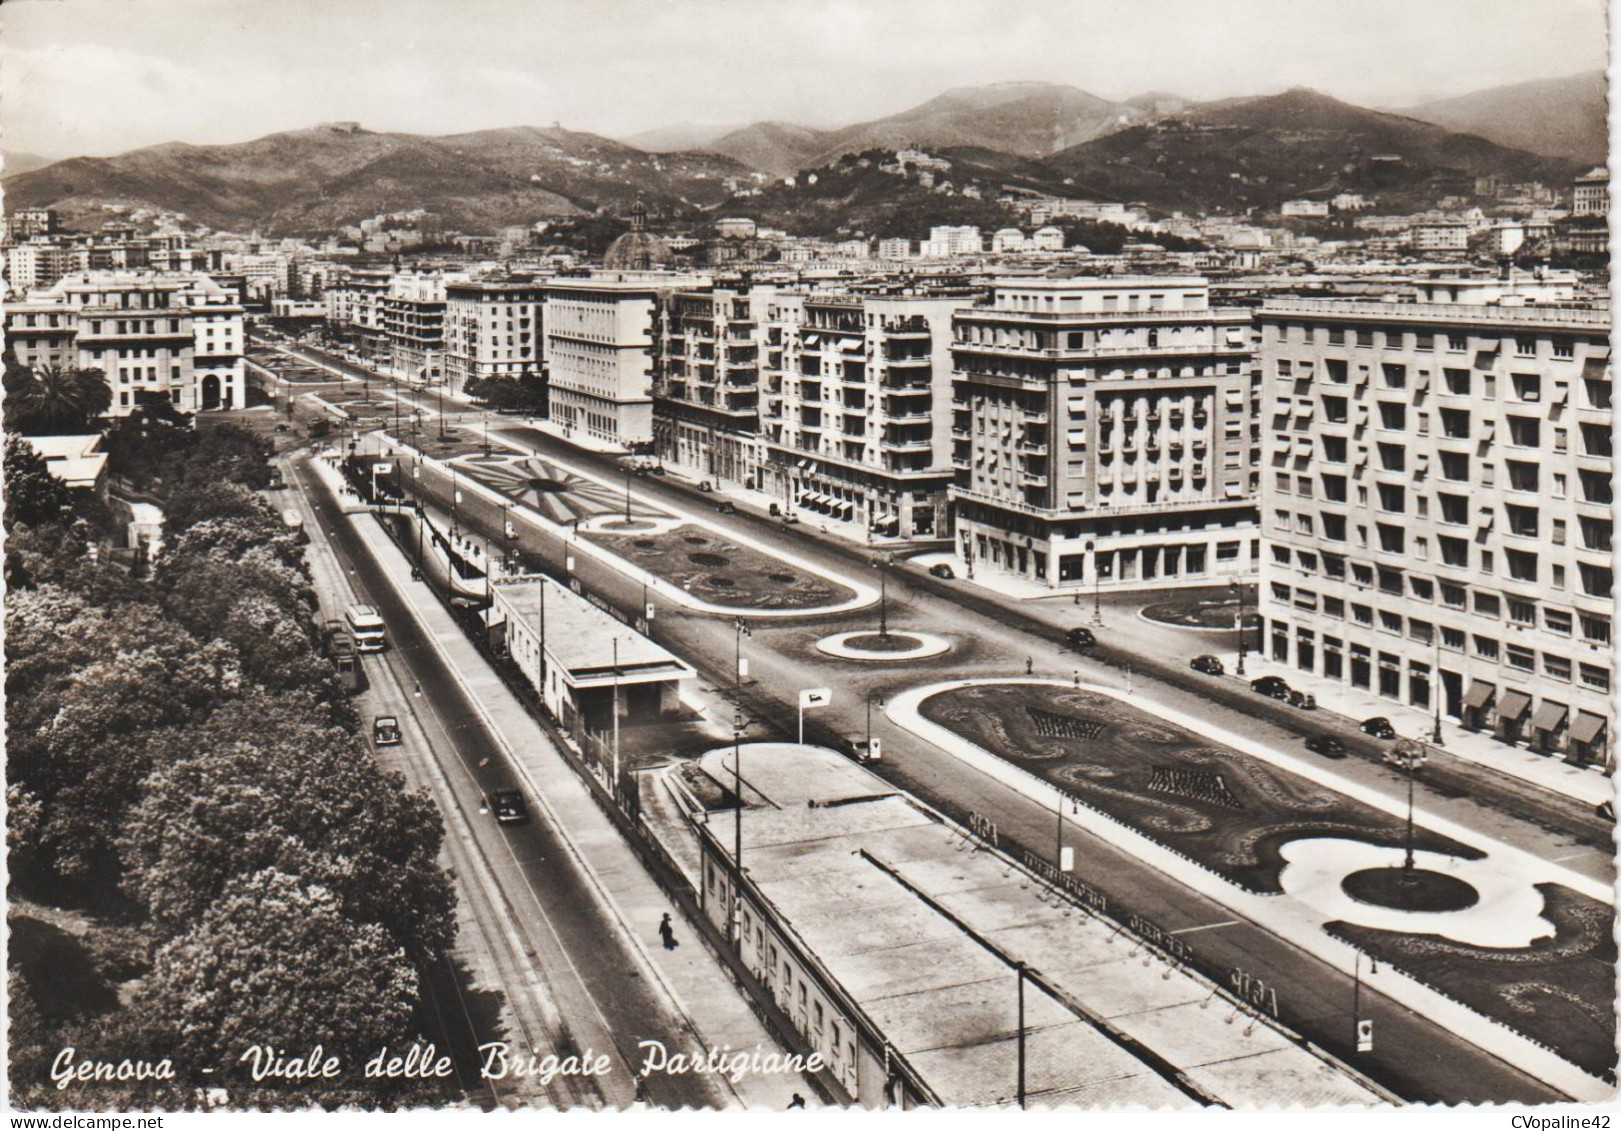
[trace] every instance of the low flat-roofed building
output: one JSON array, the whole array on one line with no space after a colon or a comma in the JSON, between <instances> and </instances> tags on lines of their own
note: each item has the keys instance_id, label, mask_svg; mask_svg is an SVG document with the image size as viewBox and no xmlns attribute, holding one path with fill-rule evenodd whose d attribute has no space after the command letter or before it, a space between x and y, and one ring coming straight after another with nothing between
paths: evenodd
<instances>
[{"instance_id":1,"label":"low flat-roofed building","mask_svg":"<svg viewBox=\"0 0 1621 1131\"><path fill-rule=\"evenodd\" d=\"M741 960L825 1062L848 1098L864 1106L1007 1107L1018 1103L1021 1027L1019 963L1024 963L1022 1039L1027 1103L1111 1107L1380 1105L1390 1098L1352 1069L1306 1047L1270 1024L1228 1026L1229 1008L1207 1009L1218 988L1158 952L1116 937L1119 926L1011 873L1012 861L983 845L965 853L966 834L875 775L829 750L785 744L741 746L741 790L734 783L737 751L729 746L706 753L696 767L712 780L699 788L727 804L694 825L700 848L700 900L704 913L739 939ZM749 803L740 810L729 803L739 791Z\"/></svg>"},{"instance_id":2,"label":"low flat-roofed building","mask_svg":"<svg viewBox=\"0 0 1621 1131\"><path fill-rule=\"evenodd\" d=\"M104 497L106 493L106 469L109 456L98 450L102 437L99 433L80 435L23 436L23 438L45 462L47 471L56 479L70 489L90 490Z\"/></svg>"},{"instance_id":3,"label":"low flat-roofed building","mask_svg":"<svg viewBox=\"0 0 1621 1131\"><path fill-rule=\"evenodd\" d=\"M697 675L691 666L601 609L553 581L531 577L493 583L491 628L500 631L509 655L532 686L539 689L548 708L571 732L579 727L598 736L612 728L616 714L623 723L654 721L680 710L680 683Z\"/></svg>"}]
</instances>

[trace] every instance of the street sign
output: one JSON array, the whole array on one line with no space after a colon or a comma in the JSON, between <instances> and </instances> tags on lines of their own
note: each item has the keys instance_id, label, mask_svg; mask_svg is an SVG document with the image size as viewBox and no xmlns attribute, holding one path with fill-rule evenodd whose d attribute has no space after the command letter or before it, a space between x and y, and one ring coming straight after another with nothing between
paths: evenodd
<instances>
[{"instance_id":1,"label":"street sign","mask_svg":"<svg viewBox=\"0 0 1621 1131\"><path fill-rule=\"evenodd\" d=\"M1360 1053L1372 1052L1373 1048L1373 1019L1358 1019L1357 1028L1356 1051Z\"/></svg>"},{"instance_id":2,"label":"street sign","mask_svg":"<svg viewBox=\"0 0 1621 1131\"><path fill-rule=\"evenodd\" d=\"M647 602L645 606L645 619L651 621L655 615L655 605L651 602Z\"/></svg>"},{"instance_id":3,"label":"street sign","mask_svg":"<svg viewBox=\"0 0 1621 1131\"><path fill-rule=\"evenodd\" d=\"M831 698L831 689L802 689L799 694L799 706L801 710L829 706Z\"/></svg>"},{"instance_id":4,"label":"street sign","mask_svg":"<svg viewBox=\"0 0 1621 1131\"><path fill-rule=\"evenodd\" d=\"M868 743L867 754L868 760L881 760L881 739L878 737L874 737Z\"/></svg>"},{"instance_id":5,"label":"street sign","mask_svg":"<svg viewBox=\"0 0 1621 1131\"><path fill-rule=\"evenodd\" d=\"M374 463L372 470L373 474L387 475L391 473L393 469L393 464L386 462Z\"/></svg>"},{"instance_id":6,"label":"street sign","mask_svg":"<svg viewBox=\"0 0 1621 1131\"><path fill-rule=\"evenodd\" d=\"M1064 846L1061 848L1059 868L1062 873L1071 873L1074 869L1074 850L1073 846Z\"/></svg>"}]
</instances>

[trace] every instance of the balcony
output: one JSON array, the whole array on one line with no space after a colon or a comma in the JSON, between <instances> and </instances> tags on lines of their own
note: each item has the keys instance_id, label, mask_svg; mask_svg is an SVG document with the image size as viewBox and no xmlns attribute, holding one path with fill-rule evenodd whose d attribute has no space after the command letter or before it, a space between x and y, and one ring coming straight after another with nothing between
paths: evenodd
<instances>
[{"instance_id":1,"label":"balcony","mask_svg":"<svg viewBox=\"0 0 1621 1131\"><path fill-rule=\"evenodd\" d=\"M1021 453L1044 456L1048 454L1048 445L1045 440L1021 439L1017 445L1017 450Z\"/></svg>"},{"instance_id":2,"label":"balcony","mask_svg":"<svg viewBox=\"0 0 1621 1131\"><path fill-rule=\"evenodd\" d=\"M1020 473L1020 480L1023 485L1029 487L1046 487L1048 483L1048 476L1043 472L1024 471Z\"/></svg>"},{"instance_id":3,"label":"balcony","mask_svg":"<svg viewBox=\"0 0 1621 1131\"><path fill-rule=\"evenodd\" d=\"M912 437L886 437L881 441L881 445L886 451L905 452L911 452L928 451L932 449L932 440L927 437L916 438Z\"/></svg>"}]
</instances>

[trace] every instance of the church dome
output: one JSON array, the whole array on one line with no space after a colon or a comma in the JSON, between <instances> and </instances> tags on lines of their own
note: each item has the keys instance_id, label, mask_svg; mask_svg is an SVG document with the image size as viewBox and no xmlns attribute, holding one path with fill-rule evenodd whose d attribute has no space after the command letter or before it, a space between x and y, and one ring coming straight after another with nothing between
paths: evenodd
<instances>
[{"instance_id":1,"label":"church dome","mask_svg":"<svg viewBox=\"0 0 1621 1131\"><path fill-rule=\"evenodd\" d=\"M670 261L671 253L665 241L654 234L641 230L632 230L616 238L604 254L604 266L610 269L629 270L647 270L667 265Z\"/></svg>"}]
</instances>

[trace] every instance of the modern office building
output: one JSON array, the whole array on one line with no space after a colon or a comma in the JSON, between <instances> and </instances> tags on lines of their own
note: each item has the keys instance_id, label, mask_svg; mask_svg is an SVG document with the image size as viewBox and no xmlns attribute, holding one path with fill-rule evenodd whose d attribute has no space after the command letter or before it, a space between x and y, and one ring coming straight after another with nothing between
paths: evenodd
<instances>
[{"instance_id":1,"label":"modern office building","mask_svg":"<svg viewBox=\"0 0 1621 1131\"><path fill-rule=\"evenodd\" d=\"M949 536L949 487L951 480L951 316L973 300L967 293L939 296L899 296L812 292L795 303L781 302L767 333L761 423L766 459L762 487L786 507L857 523L879 535L907 539L936 539Z\"/></svg>"},{"instance_id":2,"label":"modern office building","mask_svg":"<svg viewBox=\"0 0 1621 1131\"><path fill-rule=\"evenodd\" d=\"M1273 298L1260 310L1266 434L1261 506L1267 542L1259 598L1266 652L1277 662L1457 720L1464 726L1576 762L1607 764L1612 715L1612 424L1608 310L1538 304L1534 286L1503 297L1486 288L1437 280L1419 289L1420 302Z\"/></svg>"},{"instance_id":3,"label":"modern office building","mask_svg":"<svg viewBox=\"0 0 1621 1131\"><path fill-rule=\"evenodd\" d=\"M705 286L710 281L700 276L609 272L586 278L557 278L546 283L543 315L544 357L549 381L550 417L570 432L629 447L651 446L653 439L653 386L663 304L674 291Z\"/></svg>"},{"instance_id":4,"label":"modern office building","mask_svg":"<svg viewBox=\"0 0 1621 1131\"><path fill-rule=\"evenodd\" d=\"M662 340L658 377L654 387L654 451L661 460L691 475L753 489L759 485L762 456L759 425L761 329L774 287L755 287L748 290L723 289L670 294L661 322Z\"/></svg>"},{"instance_id":5,"label":"modern office building","mask_svg":"<svg viewBox=\"0 0 1621 1131\"><path fill-rule=\"evenodd\" d=\"M363 361L384 361L387 356L387 341L384 330L383 301L388 294L393 272L386 268L367 269L353 268L346 271L340 279L329 286L322 297L327 309L328 328L350 346Z\"/></svg>"},{"instance_id":6,"label":"modern office building","mask_svg":"<svg viewBox=\"0 0 1621 1131\"><path fill-rule=\"evenodd\" d=\"M1259 449L1255 410L1259 394L1247 310L1211 308L1206 280L1192 277L1012 279L996 283L988 304L957 312L953 334L956 537L970 570L998 569L1053 588L1203 583L1249 575L1259 551L1255 499Z\"/></svg>"},{"instance_id":7,"label":"modern office building","mask_svg":"<svg viewBox=\"0 0 1621 1131\"><path fill-rule=\"evenodd\" d=\"M541 321L544 298L540 284L525 280L451 282L445 287L444 349L443 372L449 391L459 394L470 378L517 377L527 373L542 373Z\"/></svg>"},{"instance_id":8,"label":"modern office building","mask_svg":"<svg viewBox=\"0 0 1621 1131\"><path fill-rule=\"evenodd\" d=\"M1608 212L1608 170L1603 166L1599 166L1576 178L1573 184L1573 204L1572 211L1574 216L1606 216Z\"/></svg>"},{"instance_id":9,"label":"modern office building","mask_svg":"<svg viewBox=\"0 0 1621 1131\"><path fill-rule=\"evenodd\" d=\"M393 276L381 301L381 319L386 348L386 366L393 373L408 380L435 383L443 379L447 280L442 275L401 273Z\"/></svg>"}]
</instances>

